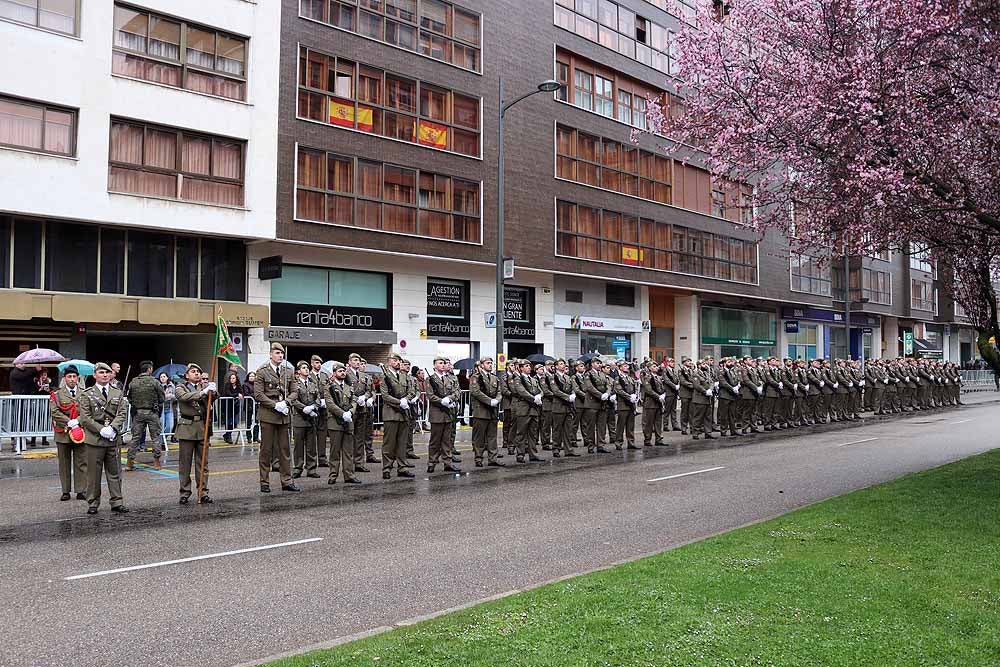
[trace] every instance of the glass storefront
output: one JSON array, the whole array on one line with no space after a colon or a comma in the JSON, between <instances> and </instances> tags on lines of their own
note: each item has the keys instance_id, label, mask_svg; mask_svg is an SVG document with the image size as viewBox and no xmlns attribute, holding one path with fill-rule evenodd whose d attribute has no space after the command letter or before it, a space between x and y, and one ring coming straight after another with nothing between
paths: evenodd
<instances>
[{"instance_id":1,"label":"glass storefront","mask_svg":"<svg viewBox=\"0 0 1000 667\"><path fill-rule=\"evenodd\" d=\"M815 324L799 324L799 329L797 333L791 333L786 335L787 339L787 352L786 356L793 359L811 360L817 357L818 341L818 333L819 325Z\"/></svg>"},{"instance_id":2,"label":"glass storefront","mask_svg":"<svg viewBox=\"0 0 1000 667\"><path fill-rule=\"evenodd\" d=\"M597 353L606 356L627 359L632 359L632 335L627 333L603 333L587 331L580 331L580 354Z\"/></svg>"},{"instance_id":3,"label":"glass storefront","mask_svg":"<svg viewBox=\"0 0 1000 667\"><path fill-rule=\"evenodd\" d=\"M773 312L744 310L714 307L703 307L701 321L701 338L700 355L718 358L729 356L737 356L769 357L777 355L777 315Z\"/></svg>"}]
</instances>

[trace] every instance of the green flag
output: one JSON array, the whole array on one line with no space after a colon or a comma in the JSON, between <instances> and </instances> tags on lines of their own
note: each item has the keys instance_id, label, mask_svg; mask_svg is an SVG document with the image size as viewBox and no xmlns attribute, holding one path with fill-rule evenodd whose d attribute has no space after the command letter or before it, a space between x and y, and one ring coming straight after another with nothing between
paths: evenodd
<instances>
[{"instance_id":1,"label":"green flag","mask_svg":"<svg viewBox=\"0 0 1000 667\"><path fill-rule=\"evenodd\" d=\"M243 368L239 357L235 350L222 313L221 308L217 314L216 339L216 357L221 358L238 367Z\"/></svg>"}]
</instances>

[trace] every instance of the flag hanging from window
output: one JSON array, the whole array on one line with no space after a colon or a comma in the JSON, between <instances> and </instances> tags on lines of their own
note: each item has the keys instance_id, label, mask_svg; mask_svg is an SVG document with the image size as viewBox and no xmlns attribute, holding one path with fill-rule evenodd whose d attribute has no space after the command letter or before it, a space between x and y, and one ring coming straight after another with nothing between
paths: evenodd
<instances>
[{"instance_id":1,"label":"flag hanging from window","mask_svg":"<svg viewBox=\"0 0 1000 667\"><path fill-rule=\"evenodd\" d=\"M448 127L422 120L419 122L418 139L420 144L442 149L447 149L448 131Z\"/></svg>"},{"instance_id":2,"label":"flag hanging from window","mask_svg":"<svg viewBox=\"0 0 1000 667\"><path fill-rule=\"evenodd\" d=\"M217 311L216 341L216 357L221 358L238 367L243 368L242 364L233 344L221 309Z\"/></svg>"},{"instance_id":3,"label":"flag hanging from window","mask_svg":"<svg viewBox=\"0 0 1000 667\"><path fill-rule=\"evenodd\" d=\"M336 125L345 127L354 128L356 123L357 129L367 132L371 132L373 128L373 109L368 107L360 106L356 110L353 103L331 99L330 102L330 123Z\"/></svg>"},{"instance_id":4,"label":"flag hanging from window","mask_svg":"<svg viewBox=\"0 0 1000 667\"><path fill-rule=\"evenodd\" d=\"M639 248L632 246L622 245L622 264L637 266L641 264L643 257L643 253Z\"/></svg>"}]
</instances>

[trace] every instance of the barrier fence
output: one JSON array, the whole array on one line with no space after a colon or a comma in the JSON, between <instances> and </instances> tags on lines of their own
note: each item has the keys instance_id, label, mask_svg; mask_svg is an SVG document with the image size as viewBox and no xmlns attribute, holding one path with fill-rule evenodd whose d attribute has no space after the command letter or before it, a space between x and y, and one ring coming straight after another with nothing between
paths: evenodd
<instances>
[{"instance_id":1,"label":"barrier fence","mask_svg":"<svg viewBox=\"0 0 1000 667\"><path fill-rule=\"evenodd\" d=\"M20 453L25 449L26 441L32 438L53 438L53 430L49 409L49 397L45 395L29 396L0 396L0 446L11 440L15 452ZM257 421L257 406L252 397L220 397L213 402L212 418L213 434L230 442L251 444L259 441L259 427ZM983 391L997 389L993 370L961 371L963 392ZM415 424L420 430L430 430L429 417L429 401L425 392L421 392L419 399L413 405ZM459 424L471 425L471 396L469 390L462 390L457 419ZM382 426L382 397L377 394L374 409L373 426L378 429ZM164 409L174 411L173 418L163 417L161 424L175 426L179 417L175 410L176 403L171 403ZM174 428L169 431L165 428L161 436L164 445L168 448ZM126 429L131 431L131 410L126 421Z\"/></svg>"}]
</instances>

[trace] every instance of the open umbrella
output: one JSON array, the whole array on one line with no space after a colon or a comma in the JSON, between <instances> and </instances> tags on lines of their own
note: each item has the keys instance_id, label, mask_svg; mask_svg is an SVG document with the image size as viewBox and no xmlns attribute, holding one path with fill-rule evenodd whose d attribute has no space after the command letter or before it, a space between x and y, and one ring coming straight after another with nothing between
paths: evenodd
<instances>
[{"instance_id":1,"label":"open umbrella","mask_svg":"<svg viewBox=\"0 0 1000 667\"><path fill-rule=\"evenodd\" d=\"M526 359L533 363L545 363L549 361L555 361L554 357L545 354L539 353L529 355Z\"/></svg>"},{"instance_id":2,"label":"open umbrella","mask_svg":"<svg viewBox=\"0 0 1000 667\"><path fill-rule=\"evenodd\" d=\"M67 367L72 365L76 367L79 375L83 377L93 376L95 367L93 363L86 360L78 359L72 359L58 364L58 367L60 374L64 374Z\"/></svg>"},{"instance_id":3,"label":"open umbrella","mask_svg":"<svg viewBox=\"0 0 1000 667\"><path fill-rule=\"evenodd\" d=\"M177 377L183 377L187 368L185 364L171 363L154 370L153 377L158 378L161 373L166 373L170 379Z\"/></svg>"},{"instance_id":4,"label":"open umbrella","mask_svg":"<svg viewBox=\"0 0 1000 667\"><path fill-rule=\"evenodd\" d=\"M50 364L65 361L65 357L53 350L46 348L34 348L22 353L15 358L12 363L29 365L36 364Z\"/></svg>"},{"instance_id":5,"label":"open umbrella","mask_svg":"<svg viewBox=\"0 0 1000 667\"><path fill-rule=\"evenodd\" d=\"M589 364L591 360L595 358L602 358L602 354L598 353L589 352L578 357L577 361L582 361Z\"/></svg>"},{"instance_id":6,"label":"open umbrella","mask_svg":"<svg viewBox=\"0 0 1000 667\"><path fill-rule=\"evenodd\" d=\"M383 375L382 367L376 364L371 363L367 363L365 367L364 372L375 375Z\"/></svg>"},{"instance_id":7,"label":"open umbrella","mask_svg":"<svg viewBox=\"0 0 1000 667\"><path fill-rule=\"evenodd\" d=\"M464 370L471 371L475 366L476 361L471 358L467 358L456 361L453 365L454 370Z\"/></svg>"}]
</instances>

